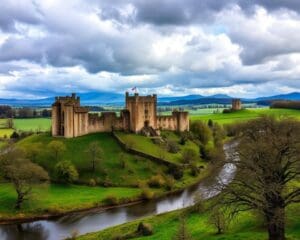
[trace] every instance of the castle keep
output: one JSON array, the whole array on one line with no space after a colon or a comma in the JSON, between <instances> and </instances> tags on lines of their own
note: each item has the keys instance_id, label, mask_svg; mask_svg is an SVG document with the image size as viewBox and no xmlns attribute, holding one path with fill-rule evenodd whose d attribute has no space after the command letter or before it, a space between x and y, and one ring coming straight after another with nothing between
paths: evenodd
<instances>
[{"instance_id":1,"label":"castle keep","mask_svg":"<svg viewBox=\"0 0 300 240\"><path fill-rule=\"evenodd\" d=\"M73 93L71 96L61 97L56 97L53 105L52 106L52 136L62 136L69 138L80 136L90 133L97 132L109 132L113 130L128 131L138 133L146 129L156 132L158 130L184 131L189 130L189 119L188 112L180 111L173 111L171 116L161 116L157 115L157 95L139 96L137 92L133 95L129 95L127 91L125 97L126 108L121 111L118 117L115 112L102 112L101 115L89 113L88 108L80 106L80 98Z\"/></svg>"}]
</instances>

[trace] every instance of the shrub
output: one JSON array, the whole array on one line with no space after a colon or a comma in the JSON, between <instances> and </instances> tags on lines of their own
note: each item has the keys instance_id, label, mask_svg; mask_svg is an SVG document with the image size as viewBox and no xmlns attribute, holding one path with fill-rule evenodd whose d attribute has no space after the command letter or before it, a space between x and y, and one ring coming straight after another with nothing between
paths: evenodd
<instances>
[{"instance_id":1,"label":"shrub","mask_svg":"<svg viewBox=\"0 0 300 240\"><path fill-rule=\"evenodd\" d=\"M93 187L97 185L96 180L92 178L90 179L88 184L90 184L88 185Z\"/></svg>"},{"instance_id":2,"label":"shrub","mask_svg":"<svg viewBox=\"0 0 300 240\"><path fill-rule=\"evenodd\" d=\"M167 141L167 151L171 153L177 153L179 151L179 147L177 143L174 141L169 141L171 140Z\"/></svg>"},{"instance_id":3,"label":"shrub","mask_svg":"<svg viewBox=\"0 0 300 240\"><path fill-rule=\"evenodd\" d=\"M112 195L111 195L107 196L107 197L103 199L103 202L108 205L116 205L118 204L118 200L116 196Z\"/></svg>"},{"instance_id":4,"label":"shrub","mask_svg":"<svg viewBox=\"0 0 300 240\"><path fill-rule=\"evenodd\" d=\"M170 177L166 178L166 181L165 186L167 190L172 190L174 188L175 182L174 178L173 177Z\"/></svg>"},{"instance_id":5,"label":"shrub","mask_svg":"<svg viewBox=\"0 0 300 240\"><path fill-rule=\"evenodd\" d=\"M67 183L71 183L77 180L78 178L78 173L75 167L70 161L69 161L66 160L58 162L55 166L55 170L56 176L58 180Z\"/></svg>"},{"instance_id":6,"label":"shrub","mask_svg":"<svg viewBox=\"0 0 300 240\"><path fill-rule=\"evenodd\" d=\"M138 226L138 230L137 228L138 233L139 233L143 236L149 236L153 234L153 230L152 226L148 223L146 223L140 222Z\"/></svg>"},{"instance_id":7,"label":"shrub","mask_svg":"<svg viewBox=\"0 0 300 240\"><path fill-rule=\"evenodd\" d=\"M172 175L174 178L174 179L178 180L182 178L183 176L183 170L181 166L173 165L174 164L170 165L168 169L168 173Z\"/></svg>"},{"instance_id":8,"label":"shrub","mask_svg":"<svg viewBox=\"0 0 300 240\"><path fill-rule=\"evenodd\" d=\"M162 187L164 186L165 182L164 178L160 175L155 175L157 176L152 176L150 180L148 181L148 185L151 187L157 188Z\"/></svg>"},{"instance_id":9,"label":"shrub","mask_svg":"<svg viewBox=\"0 0 300 240\"><path fill-rule=\"evenodd\" d=\"M184 149L182 153L182 162L186 164L189 164L195 161L197 157L197 154L195 150L191 149Z\"/></svg>"},{"instance_id":10,"label":"shrub","mask_svg":"<svg viewBox=\"0 0 300 240\"><path fill-rule=\"evenodd\" d=\"M144 188L142 191L141 196L141 198L146 200L150 200L154 197L154 193L148 188Z\"/></svg>"},{"instance_id":11,"label":"shrub","mask_svg":"<svg viewBox=\"0 0 300 240\"><path fill-rule=\"evenodd\" d=\"M191 172L190 171L191 175L195 177L199 175L200 171L200 169L196 166L198 165L193 164L190 166Z\"/></svg>"},{"instance_id":12,"label":"shrub","mask_svg":"<svg viewBox=\"0 0 300 240\"><path fill-rule=\"evenodd\" d=\"M18 133L15 131L11 134L10 138L13 139L18 139L20 137Z\"/></svg>"},{"instance_id":13,"label":"shrub","mask_svg":"<svg viewBox=\"0 0 300 240\"><path fill-rule=\"evenodd\" d=\"M197 120L199 121L196 121L192 122L191 126L191 130L194 135L202 144L206 145L208 143L212 136L211 130L204 122Z\"/></svg>"}]
</instances>

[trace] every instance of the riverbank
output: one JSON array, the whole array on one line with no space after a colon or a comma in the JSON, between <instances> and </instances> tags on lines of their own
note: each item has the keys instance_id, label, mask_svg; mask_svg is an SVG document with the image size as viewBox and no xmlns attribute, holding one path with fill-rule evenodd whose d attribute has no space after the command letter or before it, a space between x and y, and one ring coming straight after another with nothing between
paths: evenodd
<instances>
[{"instance_id":1,"label":"riverbank","mask_svg":"<svg viewBox=\"0 0 300 240\"><path fill-rule=\"evenodd\" d=\"M57 218L71 214L77 213L106 210L108 209L117 208L139 203L143 201L149 201L144 199L142 189L136 188L115 188L93 187L74 185L67 186L54 184L42 186L34 189L32 199L24 203L25 210L15 211L14 206L15 192L11 185L2 183L0 186L0 224L7 224L20 223ZM204 173L195 178L195 181L186 183L179 188L173 190L167 191L157 188L150 188L154 195L150 200L157 200L183 191L187 188L191 188L210 175L211 167L207 167ZM7 212L7 209L14 209L11 211Z\"/></svg>"},{"instance_id":2,"label":"riverbank","mask_svg":"<svg viewBox=\"0 0 300 240\"><path fill-rule=\"evenodd\" d=\"M234 240L238 239L253 240L263 240L268 238L262 222L254 213L248 211L239 214L228 227L224 234L216 234L216 230L210 222L209 219L209 213L199 213L191 211L182 210L181 210L171 212L158 215L137 220L124 224L97 232L84 235L75 239L80 240L112 240L116 238L134 233L137 229L139 223L141 222L146 223L151 225L153 230L153 235L145 237L130 238L130 239L165 240L173 239L179 227L180 221L180 217L183 211L186 211L186 228L193 240ZM287 210L287 223L286 234L289 240L298 240L300 236L300 213L300 204L291 205Z\"/></svg>"}]
</instances>

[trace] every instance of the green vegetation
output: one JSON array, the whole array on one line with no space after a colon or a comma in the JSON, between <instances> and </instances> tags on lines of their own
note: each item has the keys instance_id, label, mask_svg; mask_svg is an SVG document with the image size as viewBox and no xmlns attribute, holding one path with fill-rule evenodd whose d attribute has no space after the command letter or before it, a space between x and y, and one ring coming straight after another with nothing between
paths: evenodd
<instances>
[{"instance_id":1,"label":"green vegetation","mask_svg":"<svg viewBox=\"0 0 300 240\"><path fill-rule=\"evenodd\" d=\"M250 212L244 212L239 214L230 225L228 230L223 234L216 234L216 230L210 222L208 214L193 212L195 213L188 213L186 217L187 228L193 240L236 240L240 239L251 240L262 240L267 239L267 234L262 227L262 223L259 219L257 215ZM138 224L142 221L149 224L153 227L153 235L145 237L132 238L138 240L157 240L155 239L166 240L173 239L179 227L182 210L181 211L177 211L143 219L124 224L101 231L96 233L92 233L79 237L78 240L109 240L113 239L117 236L122 236L133 232L138 228ZM289 206L287 213L287 236L289 240L295 240L299 239L300 233L300 215L295 213L300 212L300 204Z\"/></svg>"},{"instance_id":2,"label":"green vegetation","mask_svg":"<svg viewBox=\"0 0 300 240\"><path fill-rule=\"evenodd\" d=\"M161 158L167 161L174 163L181 163L182 157L182 151L185 149L192 149L198 153L200 148L195 143L190 140L186 141L185 145L179 145L179 151L175 153L168 152L162 144L155 144L152 139L140 135L134 134L130 134L122 132L118 132L117 135L128 147L139 151L144 152L150 155ZM168 141L172 141L178 143L180 142L180 136L173 132L164 131L161 135L167 139ZM198 162L205 166L205 163L198 156Z\"/></svg>"},{"instance_id":3,"label":"green vegetation","mask_svg":"<svg viewBox=\"0 0 300 240\"><path fill-rule=\"evenodd\" d=\"M48 134L35 134L24 139L17 143L18 146L30 152L35 148L36 144L39 144L37 154L32 160L44 167L49 173L51 179L55 179L55 166L59 160L67 160L73 163L79 174L79 182L88 184L92 178L95 180L97 184L108 186L126 186L137 187L138 181L145 181L152 176L166 171L166 167L153 162L150 160L129 154L125 153L110 133L95 133L71 139L59 138L55 138L55 140ZM102 159L100 163L95 166L95 171L91 171L90 157L87 151L91 142L97 142L103 150ZM62 143L65 147L65 151L63 150L56 155L52 145L58 145L54 142Z\"/></svg>"},{"instance_id":4,"label":"green vegetation","mask_svg":"<svg viewBox=\"0 0 300 240\"><path fill-rule=\"evenodd\" d=\"M215 122L222 124L229 124L235 122L245 121L257 118L262 115L272 115L278 117L295 117L295 118L300 120L300 111L298 110L284 109L277 109L261 108L259 109L246 109L239 111L223 114L225 113L220 113L205 115L191 115L190 117L192 121L196 120L200 120L207 121L210 119L214 121Z\"/></svg>"},{"instance_id":5,"label":"green vegetation","mask_svg":"<svg viewBox=\"0 0 300 240\"><path fill-rule=\"evenodd\" d=\"M135 188L117 188L93 187L73 185L60 185L56 184L46 185L38 185L33 187L32 193L29 201L24 202L22 209L18 211L14 209L16 197L16 192L11 184L3 183L0 186L0 219L19 218L33 216L37 214L43 214L51 213L56 214L76 210L106 205L105 199L110 196L114 195L118 203L136 199L140 196L142 190Z\"/></svg>"},{"instance_id":6,"label":"green vegetation","mask_svg":"<svg viewBox=\"0 0 300 240\"><path fill-rule=\"evenodd\" d=\"M15 130L24 131L50 131L51 123L51 119L49 118L28 118L24 119L14 119L14 127L17 129Z\"/></svg>"},{"instance_id":7,"label":"green vegetation","mask_svg":"<svg viewBox=\"0 0 300 240\"><path fill-rule=\"evenodd\" d=\"M15 131L13 129L9 129L5 128L4 129L0 129L0 138L6 138L4 137L9 138L10 138L11 134Z\"/></svg>"}]
</instances>

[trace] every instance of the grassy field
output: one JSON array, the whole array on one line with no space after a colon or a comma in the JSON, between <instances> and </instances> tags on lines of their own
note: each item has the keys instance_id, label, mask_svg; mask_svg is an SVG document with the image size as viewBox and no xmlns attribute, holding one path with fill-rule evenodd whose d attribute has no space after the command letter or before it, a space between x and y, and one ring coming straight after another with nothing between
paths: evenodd
<instances>
[{"instance_id":1,"label":"grassy field","mask_svg":"<svg viewBox=\"0 0 300 240\"><path fill-rule=\"evenodd\" d=\"M0 138L5 138L3 137L9 138L13 132L15 130L11 129L3 128L5 129L0 129Z\"/></svg>"},{"instance_id":2,"label":"grassy field","mask_svg":"<svg viewBox=\"0 0 300 240\"><path fill-rule=\"evenodd\" d=\"M162 151L166 152L164 154L165 160L176 163L181 163L181 154L183 150L184 149L188 149L186 148L192 149L198 153L199 152L199 148L195 143L191 141L187 141L185 145L177 145L180 147L180 151L177 153L170 153L166 151L164 151L163 147L157 144L154 144L150 138L145 137L141 135L124 133L125 132L118 132L117 134L120 139L125 143L130 143L132 146L132 148L156 157L161 157L161 151ZM163 132L162 135L165 135L168 139L178 143L180 139L180 137L173 132ZM199 161L201 161L200 156L198 160ZM201 163L205 164L204 162Z\"/></svg>"},{"instance_id":3,"label":"grassy field","mask_svg":"<svg viewBox=\"0 0 300 240\"><path fill-rule=\"evenodd\" d=\"M50 131L51 123L51 119L49 118L29 118L27 119L14 119L14 126L17 130L24 131Z\"/></svg>"},{"instance_id":4,"label":"grassy field","mask_svg":"<svg viewBox=\"0 0 300 240\"><path fill-rule=\"evenodd\" d=\"M47 145L53 140L62 141L65 145L67 150L62 155L60 159L72 161L80 173L80 181L87 182L92 178L93 178L100 182L104 182L114 186L136 186L139 181L145 181L152 176L166 171L166 167L153 162L150 160L129 154L124 152L110 133L95 133L72 139L58 138L53 138L48 134L33 135L22 140L18 144L18 146L22 147L26 150L32 146L32 144L40 143L42 147L39 155L37 158L37 162L50 172L50 175L53 176L53 170L56 163L53 158L50 151L47 149ZM103 155L94 174L91 170L91 165L88 154L86 152L89 144L94 141L97 142L103 151ZM126 162L124 168L122 161Z\"/></svg>"},{"instance_id":5,"label":"grassy field","mask_svg":"<svg viewBox=\"0 0 300 240\"><path fill-rule=\"evenodd\" d=\"M207 121L210 119L221 124L229 124L235 122L240 122L249 120L257 118L262 115L270 115L278 117L293 117L300 120L300 111L298 110L284 109L274 109L264 108L261 108L257 109L247 109L231 113L227 113L225 114L221 113L202 115L191 115L190 117L192 121L195 120L200 120Z\"/></svg>"},{"instance_id":6,"label":"grassy field","mask_svg":"<svg viewBox=\"0 0 300 240\"><path fill-rule=\"evenodd\" d=\"M223 234L216 235L216 231L208 221L208 214L190 213L186 216L187 221L187 228L193 240L238 240L242 239L249 240L263 240L267 239L267 234L262 225L262 223L259 219L249 212L245 212L238 215L236 219L234 219L228 230ZM79 237L78 240L111 240L118 236L133 233L137 228L138 224L142 221L152 225L154 234L150 236L131 238L137 240L154 240L158 239L163 240L168 240L173 239L178 229L179 223L179 218L181 211L176 211L174 212L168 213L135 221L115 227L104 230L97 233L92 233ZM296 240L300 239L300 204L289 207L287 214L287 239L292 240Z\"/></svg>"},{"instance_id":7,"label":"grassy field","mask_svg":"<svg viewBox=\"0 0 300 240\"><path fill-rule=\"evenodd\" d=\"M110 196L115 196L118 200L135 199L139 197L141 190L137 188L115 188L93 187L73 185L56 185L54 184L41 186L41 185L34 187L30 200L25 202L21 211L15 211L14 206L16 198L16 192L10 184L1 183L0 186L0 219L5 219L15 217L26 217L37 214L48 213L57 213L79 209L88 208L105 205L105 199Z\"/></svg>"}]
</instances>

